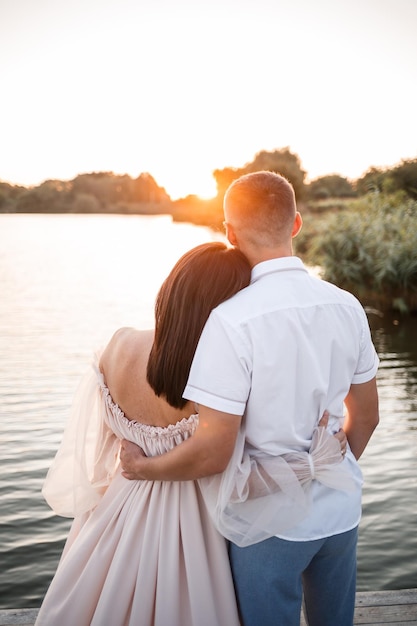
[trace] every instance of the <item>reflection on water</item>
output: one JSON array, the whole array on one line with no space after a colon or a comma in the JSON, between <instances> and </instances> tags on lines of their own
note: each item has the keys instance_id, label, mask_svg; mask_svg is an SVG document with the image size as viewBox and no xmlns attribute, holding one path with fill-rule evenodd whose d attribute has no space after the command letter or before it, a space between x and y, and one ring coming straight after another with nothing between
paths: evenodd
<instances>
[{"instance_id":1,"label":"reflection on water","mask_svg":"<svg viewBox=\"0 0 417 626\"><path fill-rule=\"evenodd\" d=\"M396 589L417 587L417 535L416 531L417 517L417 463L416 459L417 437L417 318L413 316L406 318L393 314L380 315L368 313L375 344L381 360L378 376L378 383L380 402L380 424L373 436L361 462L365 479L363 503L363 518L361 523L358 558L359 589Z\"/></svg>"},{"instance_id":2,"label":"reflection on water","mask_svg":"<svg viewBox=\"0 0 417 626\"><path fill-rule=\"evenodd\" d=\"M40 491L46 472L60 440L70 402L81 373L85 370L94 349L108 341L113 331L121 326L151 326L153 317L153 304L157 289L178 257L192 246L214 238L210 230L186 224L173 224L168 217L43 215L0 215L0 393L1 397L0 450L2 461L2 482L0 486L1 520L0 608L38 607L56 567L71 520L54 516L42 498ZM417 587L416 483L417 479L417 318L403 319L369 313L373 335L381 360L379 378L381 422L361 462L364 474L364 513L360 531L358 589L371 590Z\"/></svg>"}]
</instances>

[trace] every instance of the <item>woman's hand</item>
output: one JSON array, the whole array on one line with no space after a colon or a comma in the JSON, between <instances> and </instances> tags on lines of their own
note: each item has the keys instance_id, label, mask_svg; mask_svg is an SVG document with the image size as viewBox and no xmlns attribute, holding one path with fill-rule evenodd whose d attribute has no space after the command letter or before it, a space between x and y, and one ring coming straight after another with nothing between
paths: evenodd
<instances>
[{"instance_id":1,"label":"woman's hand","mask_svg":"<svg viewBox=\"0 0 417 626\"><path fill-rule=\"evenodd\" d=\"M343 429L340 429L336 434L335 432L334 437L339 441L341 449L341 453L343 457L346 455L347 447L347 438L346 434Z\"/></svg>"},{"instance_id":2,"label":"woman's hand","mask_svg":"<svg viewBox=\"0 0 417 626\"><path fill-rule=\"evenodd\" d=\"M343 457L345 456L347 448L347 438L345 433L343 429L340 429L334 436L339 442L340 446L340 450ZM329 411L324 411L323 415L317 426L326 428L328 424L329 416Z\"/></svg>"}]
</instances>

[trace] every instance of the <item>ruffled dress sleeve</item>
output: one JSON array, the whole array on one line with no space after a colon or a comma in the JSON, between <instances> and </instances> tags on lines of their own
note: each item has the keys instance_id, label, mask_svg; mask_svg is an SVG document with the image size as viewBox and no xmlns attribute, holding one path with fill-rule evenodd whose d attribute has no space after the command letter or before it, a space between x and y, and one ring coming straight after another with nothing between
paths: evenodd
<instances>
[{"instance_id":1,"label":"ruffled dress sleeve","mask_svg":"<svg viewBox=\"0 0 417 626\"><path fill-rule=\"evenodd\" d=\"M264 455L255 455L246 448L244 429L239 432L233 455L225 471L221 474L200 479L199 483L207 508L216 527L222 535L240 547L251 545L281 533L295 526L309 514L311 504L310 489L313 479L331 488L350 491L356 488L348 466L342 459L339 442L322 427L317 427L314 432L309 452L294 452L280 456Z\"/></svg>"},{"instance_id":2,"label":"ruffled dress sleeve","mask_svg":"<svg viewBox=\"0 0 417 626\"><path fill-rule=\"evenodd\" d=\"M47 502L54 512L65 517L75 517L92 510L98 504L118 467L120 441L113 432L106 420L106 411L100 385L102 376L98 368L99 355L97 352L91 365L81 381L75 394L68 420L61 443L44 482L42 493Z\"/></svg>"}]
</instances>

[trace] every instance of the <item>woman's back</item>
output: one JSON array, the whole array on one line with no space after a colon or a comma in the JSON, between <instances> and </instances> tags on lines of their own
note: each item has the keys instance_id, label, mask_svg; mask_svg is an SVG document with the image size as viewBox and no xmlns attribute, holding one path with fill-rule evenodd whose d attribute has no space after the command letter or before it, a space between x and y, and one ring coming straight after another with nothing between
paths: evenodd
<instances>
[{"instance_id":1,"label":"woman's back","mask_svg":"<svg viewBox=\"0 0 417 626\"><path fill-rule=\"evenodd\" d=\"M146 371L149 354L152 346L154 335L154 330L145 330L141 331L131 328L122 328L115 333L105 350L100 360L100 369L113 400L123 411L127 418L147 425L164 427L177 422L195 412L193 403L187 403L184 408L180 409L173 408L161 397L156 396L146 379Z\"/></svg>"}]
</instances>

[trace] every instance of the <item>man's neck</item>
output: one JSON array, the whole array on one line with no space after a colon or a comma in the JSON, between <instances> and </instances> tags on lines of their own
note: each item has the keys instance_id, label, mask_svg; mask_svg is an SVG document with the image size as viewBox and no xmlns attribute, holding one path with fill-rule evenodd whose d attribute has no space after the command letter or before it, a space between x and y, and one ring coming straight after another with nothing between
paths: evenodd
<instances>
[{"instance_id":1,"label":"man's neck","mask_svg":"<svg viewBox=\"0 0 417 626\"><path fill-rule=\"evenodd\" d=\"M293 256L292 246L284 246L278 248L270 249L272 248L267 248L252 250L242 250L242 251L248 259L251 266L252 267L262 262L272 260L278 258Z\"/></svg>"}]
</instances>

